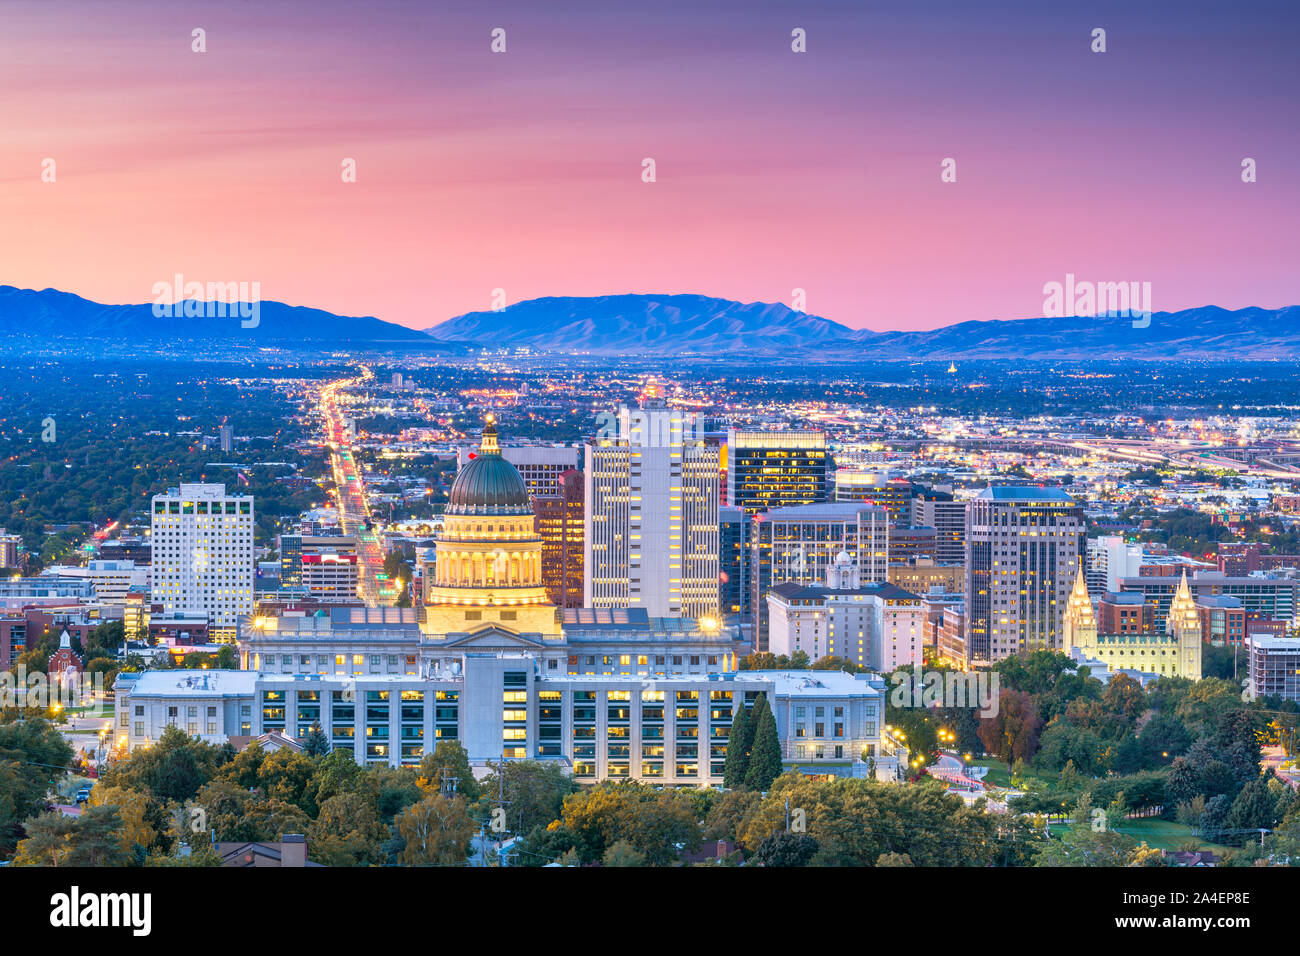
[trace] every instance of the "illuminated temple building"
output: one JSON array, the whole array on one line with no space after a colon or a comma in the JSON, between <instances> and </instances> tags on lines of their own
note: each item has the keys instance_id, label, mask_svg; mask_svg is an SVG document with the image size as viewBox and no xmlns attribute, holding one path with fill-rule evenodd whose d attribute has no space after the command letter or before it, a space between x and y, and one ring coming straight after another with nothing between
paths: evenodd
<instances>
[{"instance_id":1,"label":"illuminated temple building","mask_svg":"<svg viewBox=\"0 0 1300 956\"><path fill-rule=\"evenodd\" d=\"M1155 676L1184 677L1196 681L1202 677L1202 639L1201 616L1184 574L1174 595L1163 632L1137 631L1122 633L1101 633L1083 571L1080 567L1064 613L1062 626L1066 651L1083 663L1101 663L1109 672L1132 671Z\"/></svg>"}]
</instances>

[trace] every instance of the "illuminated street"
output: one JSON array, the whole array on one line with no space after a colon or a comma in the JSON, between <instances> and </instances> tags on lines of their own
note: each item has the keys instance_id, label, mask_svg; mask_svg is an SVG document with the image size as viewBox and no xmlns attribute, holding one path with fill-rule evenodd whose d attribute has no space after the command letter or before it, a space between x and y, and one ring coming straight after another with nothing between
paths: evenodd
<instances>
[{"instance_id":1,"label":"illuminated street","mask_svg":"<svg viewBox=\"0 0 1300 956\"><path fill-rule=\"evenodd\" d=\"M360 378L338 380L325 386L321 394L321 408L326 421L327 438L331 451L331 463L336 491L336 502L343 534L356 536L358 551L358 593L367 606L379 606L392 604L397 592L388 584L383 565L384 559L379 536L371 518L363 483L352 446L355 435L339 408L338 399L340 391L373 380L373 373L364 366Z\"/></svg>"}]
</instances>

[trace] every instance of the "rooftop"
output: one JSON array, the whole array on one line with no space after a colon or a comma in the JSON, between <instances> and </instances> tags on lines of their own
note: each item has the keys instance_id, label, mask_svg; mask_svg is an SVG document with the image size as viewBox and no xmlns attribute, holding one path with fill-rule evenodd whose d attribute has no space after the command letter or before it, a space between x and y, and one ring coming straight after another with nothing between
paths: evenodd
<instances>
[{"instance_id":1,"label":"rooftop","mask_svg":"<svg viewBox=\"0 0 1300 956\"><path fill-rule=\"evenodd\" d=\"M1075 499L1061 489L1053 487L1023 486L991 486L982 490L976 497L987 500L1027 502L1075 503Z\"/></svg>"}]
</instances>

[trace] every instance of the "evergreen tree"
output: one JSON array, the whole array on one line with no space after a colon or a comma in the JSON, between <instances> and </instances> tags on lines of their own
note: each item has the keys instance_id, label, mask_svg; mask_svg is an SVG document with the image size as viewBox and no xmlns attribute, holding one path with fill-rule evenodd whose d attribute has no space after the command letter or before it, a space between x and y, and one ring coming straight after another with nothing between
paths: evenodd
<instances>
[{"instance_id":1,"label":"evergreen tree","mask_svg":"<svg viewBox=\"0 0 1300 956\"><path fill-rule=\"evenodd\" d=\"M729 789L735 789L743 786L748 766L748 758L753 739L752 725L749 720L742 698L733 720L728 740L724 766L724 786Z\"/></svg>"},{"instance_id":2,"label":"evergreen tree","mask_svg":"<svg viewBox=\"0 0 1300 956\"><path fill-rule=\"evenodd\" d=\"M304 739L304 747L303 752L310 757L322 757L328 754L331 749L330 743L318 722L314 722L308 734Z\"/></svg>"},{"instance_id":3,"label":"evergreen tree","mask_svg":"<svg viewBox=\"0 0 1300 956\"><path fill-rule=\"evenodd\" d=\"M745 776L745 785L750 789L762 792L769 790L773 782L783 771L781 749L774 715L768 706L764 695L760 694L755 704L751 722L754 728L753 742Z\"/></svg>"}]
</instances>

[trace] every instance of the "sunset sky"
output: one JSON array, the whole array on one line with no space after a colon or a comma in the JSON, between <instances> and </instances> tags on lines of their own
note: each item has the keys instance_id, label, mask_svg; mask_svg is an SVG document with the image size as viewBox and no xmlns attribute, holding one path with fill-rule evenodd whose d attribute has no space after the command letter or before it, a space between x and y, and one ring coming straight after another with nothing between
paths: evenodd
<instances>
[{"instance_id":1,"label":"sunset sky","mask_svg":"<svg viewBox=\"0 0 1300 956\"><path fill-rule=\"evenodd\" d=\"M260 282L262 297L422 327L489 305L498 286L511 302L538 296L685 292L790 304L793 288L806 289L808 311L856 327L921 330L964 320L1039 316L1047 281L1150 281L1156 311L1204 305L1277 307L1300 302L1300 2L977 2L973 0L857 0L838 2L491 2L84 0L0 0L0 284L71 291L101 302L149 302L160 279ZM492 28L506 28L507 53L489 51ZM944 157L957 159L957 183L939 182ZM1241 182L1242 158L1258 161L1258 183ZM1090 52L1092 28L1106 29L1107 53ZM806 29L808 53L791 52L793 28ZM640 181L644 157L656 159L657 183ZM341 182L343 159L357 160L358 182ZM207 53L190 51L194 28L206 30ZM43 159L56 160L56 182L41 182Z\"/></svg>"}]
</instances>

